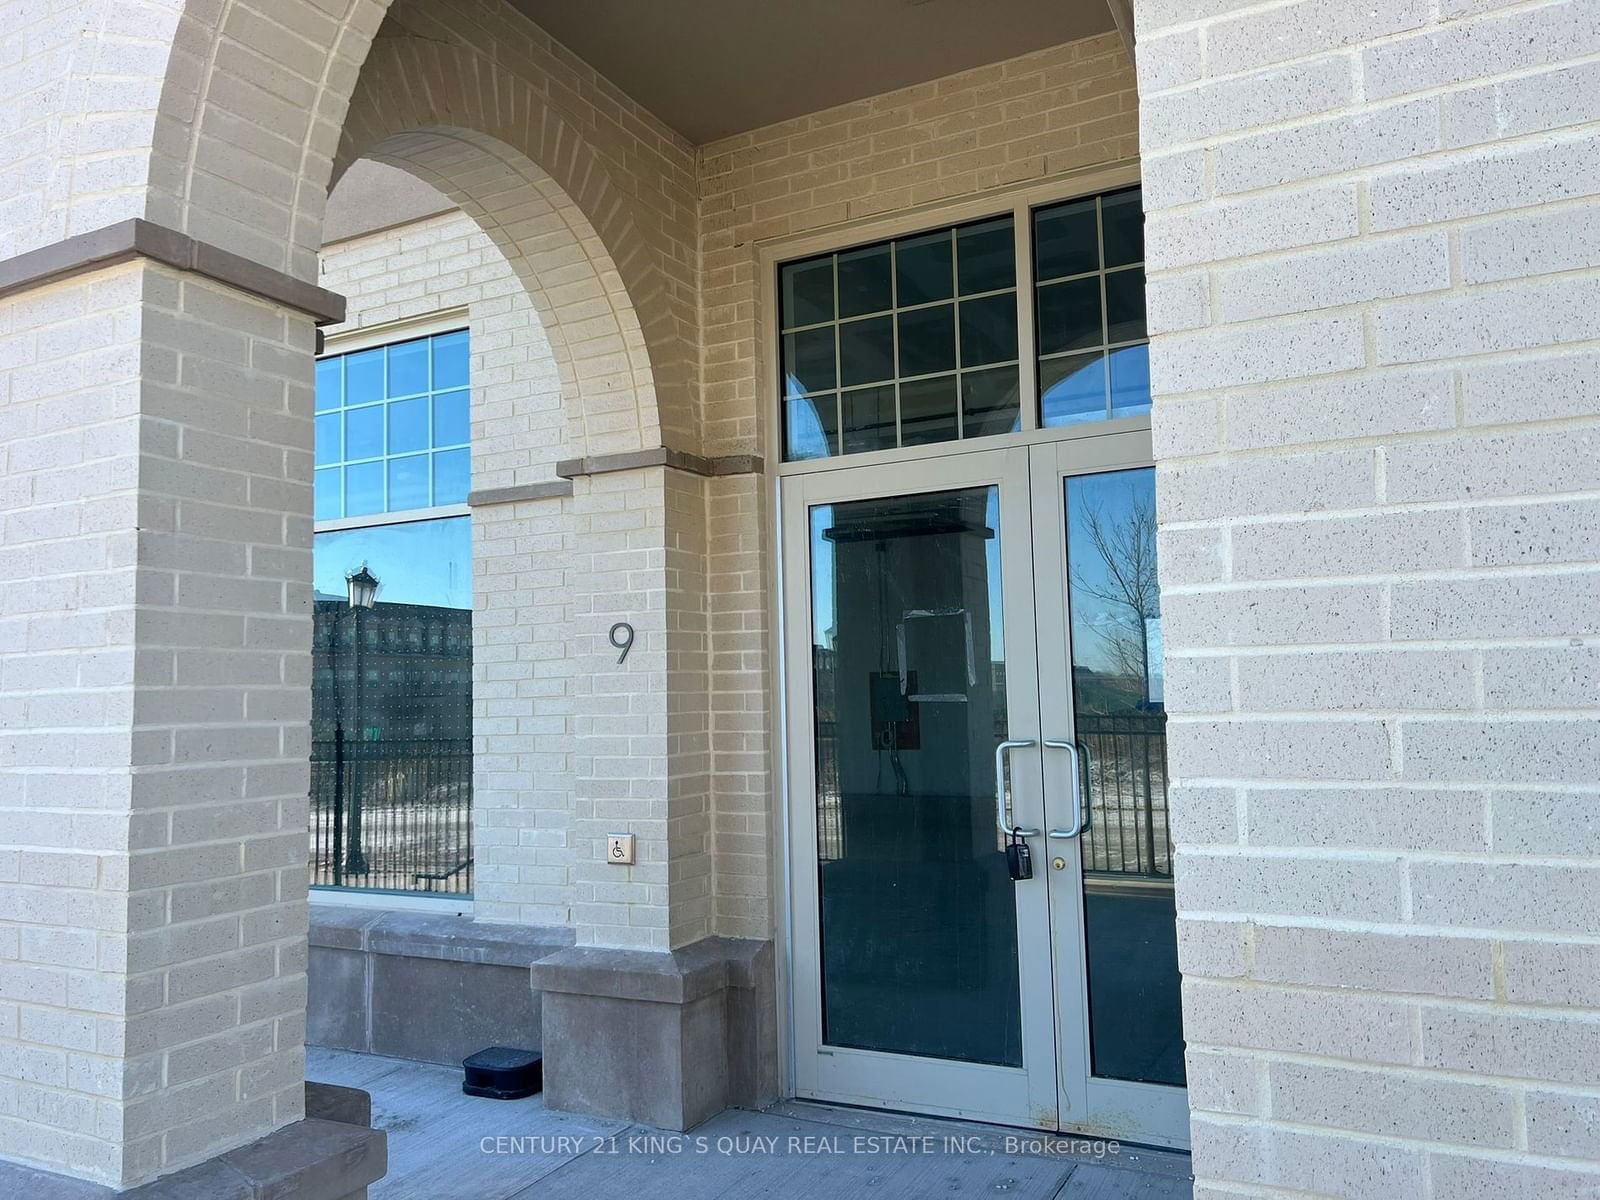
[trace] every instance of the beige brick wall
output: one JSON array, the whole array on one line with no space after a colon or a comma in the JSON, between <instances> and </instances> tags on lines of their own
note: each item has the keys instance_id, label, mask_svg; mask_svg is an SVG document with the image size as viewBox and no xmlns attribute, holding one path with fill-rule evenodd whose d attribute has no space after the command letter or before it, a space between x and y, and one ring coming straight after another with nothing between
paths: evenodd
<instances>
[{"instance_id":1,"label":"beige brick wall","mask_svg":"<svg viewBox=\"0 0 1600 1200\"><path fill-rule=\"evenodd\" d=\"M1155 411L1174 810L1197 1196L1574 1196L1600 1187L1600 938L1595 639L1600 634L1593 490L1600 437L1600 242L1598 11L1590 2L1409 1L1375 7L1299 2L1248 7L1226 0L1138 0Z\"/></svg>"},{"instance_id":2,"label":"beige brick wall","mask_svg":"<svg viewBox=\"0 0 1600 1200\"><path fill-rule=\"evenodd\" d=\"M480 862L477 911L480 918L577 924L581 941L665 948L711 933L767 938L773 936L776 841L772 773L769 563L763 486L753 476L702 480L671 470L579 480L575 499L483 508L474 514L474 571L495 592L479 595L475 642ZM757 387L759 322L755 242L917 204L931 204L1136 155L1132 72L1119 38L1111 34L875 98L705 147L698 154L706 342L700 366L707 420L695 443L714 453L759 451L768 395ZM560 429L564 376L557 337L574 319L522 285L549 272L525 247L533 233L506 225L491 195L508 162L379 140L393 160L464 196L467 212L492 233L475 232L467 216L452 215L342 243L325 256L323 284L350 297L352 325L372 325L467 302L474 332L474 487L548 480L553 461L591 442L581 420ZM383 60L356 96L352 145L378 138L377 117L394 123ZM625 873L600 861L603 834L626 828L640 835L640 864ZM528 358L502 365L498 348L477 344L480 305L503 317L507 354L520 344ZM614 620L634 622L640 641L621 668L604 636ZM529 560L529 545L559 547L560 562ZM551 340L513 336L538 321ZM651 529L664 540L655 557L642 552ZM465 41L464 25L425 27Z\"/></svg>"},{"instance_id":3,"label":"beige brick wall","mask_svg":"<svg viewBox=\"0 0 1600 1200\"><path fill-rule=\"evenodd\" d=\"M302 1112L309 705L310 321L188 276L135 263L0 301L0 466L6 509L0 541L0 727L0 1091L0 1154L126 1187L294 1121Z\"/></svg>"},{"instance_id":4,"label":"beige brick wall","mask_svg":"<svg viewBox=\"0 0 1600 1200\"><path fill-rule=\"evenodd\" d=\"M472 513L474 592L474 821L476 912L478 919L566 925L574 922L574 864L572 860L574 661L570 649L574 604L573 519L570 501L554 498L481 506ZM348 297L347 321L327 330L337 353L340 334L398 324L395 338L405 337L405 323L463 307L471 334L473 487L479 489L549 481L566 449L567 417L553 353L527 292L491 239L469 217L458 211L328 246L323 253L322 284Z\"/></svg>"},{"instance_id":5,"label":"beige brick wall","mask_svg":"<svg viewBox=\"0 0 1600 1200\"><path fill-rule=\"evenodd\" d=\"M6 513L0 531L0 572L5 600L0 624L0 830L0 997L0 1086L10 1098L0 1118L0 1153L51 1165L77 1158L101 1180L119 1180L120 1162L99 1122L117 1123L125 1093L115 1047L126 1023L126 948L131 916L117 893L128 873L132 782L125 767L131 753L135 674L132 637L137 581L135 534L140 394L138 375L142 271L132 266L0 302L0 491ZM92 321L121 331L120 348L88 356L66 335ZM121 353L124 381L118 386L106 379ZM73 754L59 753L70 738Z\"/></svg>"},{"instance_id":6,"label":"beige brick wall","mask_svg":"<svg viewBox=\"0 0 1600 1200\"><path fill-rule=\"evenodd\" d=\"M1366 7L1309 0L1137 0L1174 773L1199 1195L1566 1195L1592 1186L1600 1071L1594 737L1596 330L1596 8L1586 0L1406 0ZM0 812L21 825L0 856L0 1015L0 1069L21 1107L0 1115L0 1153L125 1184L279 1125L298 1113L304 813L309 425L308 321L160 269L125 267L0 302L4 713ZM1136 154L1131 67L1113 35L1059 48L692 149L497 0L400 4L340 149L343 117L384 0L241 0L227 5L24 3L0 39L0 90L18 116L1 127L0 256L139 213L306 278L314 272L323 190L336 158L372 150L451 179L545 319L550 359L519 338L532 323L490 258L479 256L481 482L538 479L578 396L587 446L668 443L718 453L765 448L757 243L1002 187ZM478 704L488 917L536 921L569 910L583 940L665 948L705 932L771 932L770 558L758 480L700 480L657 468L580 480L572 501L508 505L479 523L485 600ZM599 864L597 838L620 821L641 833L641 864L622 876ZM545 294L550 262L520 249L546 231L575 256L570 294ZM404 125L441 117L420 81L435 82L470 138L406 139ZM396 270L372 312L438 302L431 282ZM626 670L603 639L617 618L641 631Z\"/></svg>"},{"instance_id":7,"label":"beige brick wall","mask_svg":"<svg viewBox=\"0 0 1600 1200\"><path fill-rule=\"evenodd\" d=\"M706 481L657 468L576 480L574 498L483 504L473 510L476 917L486 920L574 926L584 943L667 949L711 932L706 593ZM348 320L329 333L370 332L398 322L396 338L416 319L463 307L472 336L474 489L552 481L556 460L572 455L571 424L551 343L520 277L474 220L460 211L335 244L325 250L322 283L348 297ZM630 830L639 838L637 866L623 869L603 862L604 834ZM634 624L638 640L624 665L606 635L616 620Z\"/></svg>"},{"instance_id":8,"label":"beige brick wall","mask_svg":"<svg viewBox=\"0 0 1600 1200\"><path fill-rule=\"evenodd\" d=\"M179 24L181 5L170 2L118 3L114 0L79 0L75 3L45 4L20 1L8 4L0 28L0 93L9 116L0 130L0 160L7 168L0 180L0 258L6 258L143 212L150 155L170 42ZM99 54L119 79L116 85L94 86L90 64ZM63 186L76 170L85 174L78 187Z\"/></svg>"},{"instance_id":9,"label":"beige brick wall","mask_svg":"<svg viewBox=\"0 0 1600 1200\"><path fill-rule=\"evenodd\" d=\"M542 481L553 458L655 447L697 448L699 436L695 155L682 139L499 0L459 0L446 6L401 1L362 72L342 140L341 162L366 153L416 172L456 200L493 241L528 294L549 344L567 423L565 438L552 430L483 430L500 462L538 453L538 460L507 462L515 483ZM541 792L571 791L568 824L498 806L508 860L480 913L498 919L551 918L565 905L582 942L667 949L709 931L704 562L704 506L678 494L688 483L651 469L579 481L570 507L510 514L572 547L563 666L553 638L541 642L544 672L569 671L571 714L515 697L497 699L496 729L514 721L547 730L540 750L518 735L515 753L542 764L569 753L570 784L542 777ZM628 869L603 864L601 835L621 827L640 836L639 864ZM615 621L630 621L640 632L635 648L620 666L605 634ZM538 595L496 638L515 637L525 622L554 615L556 602ZM490 756L510 790L532 774L524 764ZM539 697L545 681L518 686ZM544 443L536 453L519 441Z\"/></svg>"},{"instance_id":10,"label":"beige brick wall","mask_svg":"<svg viewBox=\"0 0 1600 1200\"><path fill-rule=\"evenodd\" d=\"M706 447L710 453L767 452L766 436L776 400L758 362L760 340L777 315L761 311L758 243L837 226L842 246L851 242L851 222L1043 179L1137 155L1137 100L1132 67L1118 35L1108 34L917 85L713 143L700 150L702 375ZM771 937L779 833L774 822L771 712L774 677L769 657L771 556L763 496L771 485L732 478L711 483L712 754L716 845L716 929L730 935Z\"/></svg>"},{"instance_id":11,"label":"beige brick wall","mask_svg":"<svg viewBox=\"0 0 1600 1200\"><path fill-rule=\"evenodd\" d=\"M225 4L163 0L9 0L0 29L0 93L11 116L0 128L0 159L9 167L0 181L0 258L135 217L145 217L306 280L315 276L322 207L347 100L389 0L238 0Z\"/></svg>"}]
</instances>

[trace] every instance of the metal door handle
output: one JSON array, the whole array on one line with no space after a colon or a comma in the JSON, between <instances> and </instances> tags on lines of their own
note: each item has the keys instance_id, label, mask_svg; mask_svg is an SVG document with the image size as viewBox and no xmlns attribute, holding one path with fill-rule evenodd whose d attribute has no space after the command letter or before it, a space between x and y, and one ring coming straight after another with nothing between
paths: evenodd
<instances>
[{"instance_id":1,"label":"metal door handle","mask_svg":"<svg viewBox=\"0 0 1600 1200\"><path fill-rule=\"evenodd\" d=\"M1011 826L1006 802L1005 769L1006 760L1010 749L1036 746L1037 741L1030 740L1005 740L996 745L995 756L996 814L999 831L1010 837L1018 836L1025 837L1034 836L1040 833L1038 829Z\"/></svg>"},{"instance_id":2,"label":"metal door handle","mask_svg":"<svg viewBox=\"0 0 1600 1200\"><path fill-rule=\"evenodd\" d=\"M1071 751L1071 791L1073 803L1073 828L1066 830L1050 829L1047 836L1054 839L1070 839L1078 837L1089 828L1090 812L1083 795L1078 757L1079 743L1046 739L1044 745L1048 748Z\"/></svg>"}]
</instances>

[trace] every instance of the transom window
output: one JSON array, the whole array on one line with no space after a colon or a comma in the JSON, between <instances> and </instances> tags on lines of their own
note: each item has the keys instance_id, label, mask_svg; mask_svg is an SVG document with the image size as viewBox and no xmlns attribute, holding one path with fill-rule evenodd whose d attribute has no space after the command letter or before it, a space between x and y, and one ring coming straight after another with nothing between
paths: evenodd
<instances>
[{"instance_id":1,"label":"transom window","mask_svg":"<svg viewBox=\"0 0 1600 1200\"><path fill-rule=\"evenodd\" d=\"M1007 434L1021 429L1136 415L1150 410L1140 190L1132 188L1033 210L1027 232L1033 270L1033 346L1020 344L1016 220L1008 215L811 257L779 266L783 457L795 461ZM1019 373L1024 362L1034 370L1039 410L1023 414Z\"/></svg>"},{"instance_id":2,"label":"transom window","mask_svg":"<svg viewBox=\"0 0 1600 1200\"><path fill-rule=\"evenodd\" d=\"M1051 426L1147 413L1150 407L1141 192L1136 188L1038 209L1034 212L1033 233L1040 424Z\"/></svg>"},{"instance_id":3,"label":"transom window","mask_svg":"<svg viewBox=\"0 0 1600 1200\"><path fill-rule=\"evenodd\" d=\"M830 254L784 266L781 271L786 458L816 458L1008 432L1019 426L1016 281L1013 220L1007 217Z\"/></svg>"},{"instance_id":4,"label":"transom window","mask_svg":"<svg viewBox=\"0 0 1600 1200\"><path fill-rule=\"evenodd\" d=\"M315 450L315 516L318 521L465 503L470 483L468 376L469 332L460 330L319 359L317 366Z\"/></svg>"}]
</instances>

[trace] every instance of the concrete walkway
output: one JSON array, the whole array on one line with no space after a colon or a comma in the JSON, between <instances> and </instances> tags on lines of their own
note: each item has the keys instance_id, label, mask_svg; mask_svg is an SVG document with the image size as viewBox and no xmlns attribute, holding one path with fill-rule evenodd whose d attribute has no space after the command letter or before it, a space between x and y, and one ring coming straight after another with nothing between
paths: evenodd
<instances>
[{"instance_id":1,"label":"concrete walkway","mask_svg":"<svg viewBox=\"0 0 1600 1200\"><path fill-rule=\"evenodd\" d=\"M307 1078L366 1089L372 1094L375 1126L389 1132L389 1175L371 1189L371 1200L703 1200L715 1197L805 1197L809 1200L841 1200L862 1194L883 1200L1006 1195L1021 1200L1191 1200L1187 1156L1020 1132L986 1126L785 1101L763 1112L729 1110L687 1134L672 1134L629 1123L548 1111L538 1097L510 1103L463 1096L458 1069L314 1048L308 1053Z\"/></svg>"}]
</instances>

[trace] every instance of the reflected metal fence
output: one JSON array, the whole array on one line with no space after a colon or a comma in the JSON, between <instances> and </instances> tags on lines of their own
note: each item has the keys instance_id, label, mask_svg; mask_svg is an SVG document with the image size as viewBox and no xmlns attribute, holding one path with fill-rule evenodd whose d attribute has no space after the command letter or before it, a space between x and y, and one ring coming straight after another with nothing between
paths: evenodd
<instances>
[{"instance_id":1,"label":"reflected metal fence","mask_svg":"<svg viewBox=\"0 0 1600 1200\"><path fill-rule=\"evenodd\" d=\"M1084 869L1087 873L1169 879L1173 871L1167 789L1166 752L1166 716L1162 711L1111 715L1079 714L1076 720L1078 741L1087 749L1087 798L1090 805L1090 826L1082 840Z\"/></svg>"},{"instance_id":2,"label":"reflected metal fence","mask_svg":"<svg viewBox=\"0 0 1600 1200\"><path fill-rule=\"evenodd\" d=\"M823 861L842 859L845 853L845 846L841 788L839 774L837 733L835 722L818 720L816 726L816 772L818 857Z\"/></svg>"},{"instance_id":3,"label":"reflected metal fence","mask_svg":"<svg viewBox=\"0 0 1600 1200\"><path fill-rule=\"evenodd\" d=\"M471 796L472 749L470 739L395 739L361 741L338 735L313 741L311 760L311 885L457 894L473 891Z\"/></svg>"}]
</instances>

